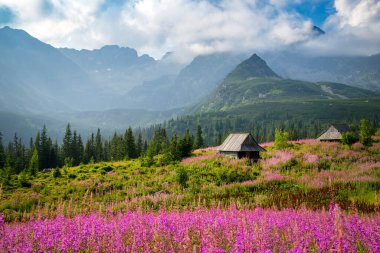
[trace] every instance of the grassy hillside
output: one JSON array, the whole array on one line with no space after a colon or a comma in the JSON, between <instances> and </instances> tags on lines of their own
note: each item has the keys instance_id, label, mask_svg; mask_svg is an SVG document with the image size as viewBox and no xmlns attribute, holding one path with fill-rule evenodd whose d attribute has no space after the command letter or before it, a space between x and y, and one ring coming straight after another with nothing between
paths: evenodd
<instances>
[{"instance_id":1,"label":"grassy hillside","mask_svg":"<svg viewBox=\"0 0 380 253\"><path fill-rule=\"evenodd\" d=\"M267 78L253 78L246 80L242 80L231 82L226 81L220 85L218 89L212 94L202 103L195 108L203 112L216 111L220 110L225 111L231 108L235 108L252 104L267 102L309 101L322 100L326 101L328 100L365 98L373 98L380 94L374 92L352 87L342 84L323 82L325 83L314 83L289 79Z\"/></svg>"},{"instance_id":2,"label":"grassy hillside","mask_svg":"<svg viewBox=\"0 0 380 253\"><path fill-rule=\"evenodd\" d=\"M338 203L344 209L356 209L360 212L374 212L379 207L378 198L380 187L380 142L376 142L368 149L364 149L360 144L356 144L350 149L337 143L321 143L314 140L306 140L293 143L290 147L283 150L275 150L271 143L263 144L268 151L262 154L263 160L253 164L247 160L236 160L220 156L213 148L194 151L194 156L170 165L161 165L161 156L155 157L155 164L148 167L140 160L135 160L84 165L40 172L34 178L24 174L12 177L9 184L0 186L0 212L5 213L7 220L28 218L32 214L41 214L49 217L61 212L67 215L93 211L142 210L166 210L189 209L199 206L207 207L219 205L228 206L233 203L251 208L256 207L298 208L304 206L313 209L328 208L331 201Z\"/></svg>"}]
</instances>

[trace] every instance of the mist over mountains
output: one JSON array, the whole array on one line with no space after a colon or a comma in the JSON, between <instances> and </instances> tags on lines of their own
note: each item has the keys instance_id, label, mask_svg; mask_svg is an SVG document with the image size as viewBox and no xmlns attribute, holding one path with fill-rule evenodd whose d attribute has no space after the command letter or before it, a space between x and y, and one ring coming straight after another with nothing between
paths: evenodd
<instances>
[{"instance_id":1,"label":"mist over mountains","mask_svg":"<svg viewBox=\"0 0 380 253\"><path fill-rule=\"evenodd\" d=\"M54 137L69 122L76 128L85 134L100 128L109 134L123 130L127 127L144 127L193 111L185 108L205 108L205 101L209 100L207 110L221 110L227 105L232 106L240 104L242 99L248 104L255 100L266 101L303 98L312 99L302 93L299 87L309 87L317 97L327 99L351 99L353 93L360 94L360 98L370 97L379 93L360 89L351 88L343 84L375 91L380 90L380 55L351 57L343 56L320 57L304 55L296 52L277 52L254 55L250 58L253 52L235 54L223 53L197 56L188 64L176 63L169 54L158 60L146 55L138 55L135 49L113 45L94 50L79 50L64 48L55 48L29 35L24 31L5 27L0 30L0 130L6 140L11 138L16 131L23 139L27 139L46 123ZM232 83L240 83L231 89L227 89ZM221 96L221 86L226 89ZM214 98L219 95L212 103L210 99Z\"/></svg>"}]
</instances>

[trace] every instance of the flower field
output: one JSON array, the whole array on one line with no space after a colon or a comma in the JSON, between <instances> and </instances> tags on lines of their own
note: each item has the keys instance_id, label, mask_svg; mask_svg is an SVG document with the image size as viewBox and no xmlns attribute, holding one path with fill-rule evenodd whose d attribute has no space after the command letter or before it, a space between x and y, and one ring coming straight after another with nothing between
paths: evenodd
<instances>
[{"instance_id":1,"label":"flower field","mask_svg":"<svg viewBox=\"0 0 380 253\"><path fill-rule=\"evenodd\" d=\"M305 209L295 210L289 209L278 211L271 209L239 209L233 206L227 209L214 208L208 209L199 208L192 211L127 212L114 215L104 215L100 213L94 213L87 215L77 215L72 218L66 218L60 215L53 219L41 219L33 220L23 223L4 223L4 219L0 220L1 245L5 252L156 252L380 252L380 215L363 217L356 214L347 215L343 213L337 205L331 205L329 211L312 211Z\"/></svg>"},{"instance_id":2,"label":"flower field","mask_svg":"<svg viewBox=\"0 0 380 253\"><path fill-rule=\"evenodd\" d=\"M380 173L380 142L375 142L372 147L364 148L359 142L349 148L337 143L323 143L313 140L293 141L290 146L281 150L275 149L272 143L268 143L260 161L256 163L243 159L237 160L219 155L214 148L196 150L193 156L173 164L144 166L140 160L133 160L93 164L61 168L61 177L54 177L51 171L38 172L36 176L28 178L30 185L23 186L18 182L20 178L14 177L11 185L0 186L0 252L305 252L380 252L380 217L379 213Z\"/></svg>"}]
</instances>

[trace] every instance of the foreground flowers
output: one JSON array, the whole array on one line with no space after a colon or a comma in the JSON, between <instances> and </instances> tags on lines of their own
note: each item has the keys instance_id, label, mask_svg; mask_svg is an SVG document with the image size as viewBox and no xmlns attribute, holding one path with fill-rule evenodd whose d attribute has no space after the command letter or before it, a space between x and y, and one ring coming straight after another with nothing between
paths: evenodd
<instances>
[{"instance_id":1,"label":"foreground flowers","mask_svg":"<svg viewBox=\"0 0 380 253\"><path fill-rule=\"evenodd\" d=\"M365 250L365 252L380 252L380 217L360 217L356 215L346 215L342 213L339 207L332 205L329 211L291 210L276 211L267 209L239 210L233 207L227 210L223 209L200 210L179 212L169 212L147 213L135 212L119 213L115 215L104 215L96 213L89 215L79 215L73 218L66 218L61 216L51 220L36 220L23 223L13 223L7 224L0 220L0 232L2 236L0 243L5 252L328 252L356 252Z\"/></svg>"}]
</instances>

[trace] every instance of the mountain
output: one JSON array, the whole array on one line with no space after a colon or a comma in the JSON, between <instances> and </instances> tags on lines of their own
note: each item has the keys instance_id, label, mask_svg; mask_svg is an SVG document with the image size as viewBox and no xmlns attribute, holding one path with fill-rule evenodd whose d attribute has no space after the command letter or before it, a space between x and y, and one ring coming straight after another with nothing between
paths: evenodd
<instances>
[{"instance_id":1,"label":"mountain","mask_svg":"<svg viewBox=\"0 0 380 253\"><path fill-rule=\"evenodd\" d=\"M342 83L357 87L373 90L380 90L380 54L369 56L316 56L300 53L296 50L292 51L288 51L272 53L267 53L263 54L268 63L273 69L275 71L282 76L288 78L315 82L326 81Z\"/></svg>"},{"instance_id":2,"label":"mountain","mask_svg":"<svg viewBox=\"0 0 380 253\"><path fill-rule=\"evenodd\" d=\"M59 49L61 53L75 63L97 82L101 86L105 93L109 93L113 97L110 103L112 107L127 106L122 103L120 105L114 104L115 98L122 96L133 88L166 75L177 75L182 65L180 64L174 64L171 60L169 54L165 59L157 60L145 54L138 57L137 50L126 47L121 47L114 45L108 45L99 49L89 50L78 50L65 48Z\"/></svg>"},{"instance_id":3,"label":"mountain","mask_svg":"<svg viewBox=\"0 0 380 253\"><path fill-rule=\"evenodd\" d=\"M225 82L242 81L248 80L256 78L279 78L279 76L270 69L264 60L259 57L258 55L254 54L249 58L241 63L230 73L229 73L225 79Z\"/></svg>"},{"instance_id":4,"label":"mountain","mask_svg":"<svg viewBox=\"0 0 380 253\"><path fill-rule=\"evenodd\" d=\"M34 38L24 31L5 27L0 30L0 52L1 56L0 61L0 90L1 88L0 102L1 108L14 111L45 112L79 109L85 109L97 105L89 94L94 94L89 91L97 90L96 86L88 76L75 64L63 55L57 49ZM82 99L86 93L86 100Z\"/></svg>"},{"instance_id":5,"label":"mountain","mask_svg":"<svg viewBox=\"0 0 380 253\"><path fill-rule=\"evenodd\" d=\"M211 92L236 65L243 59L244 55L218 54L197 56L191 63L182 69L178 75L166 75L151 81L147 81L143 85L135 87L124 96L125 105L131 108L160 109L164 110L192 105L198 102L202 98Z\"/></svg>"},{"instance_id":6,"label":"mountain","mask_svg":"<svg viewBox=\"0 0 380 253\"><path fill-rule=\"evenodd\" d=\"M374 97L379 94L374 92L337 83L323 82L317 83L288 79L283 79L270 69L264 60L255 54L248 59L239 64L224 80L218 87L204 102L197 106L197 110L206 111L211 111L226 110L230 108L256 103L278 101L311 100L345 99L362 98L367 98Z\"/></svg>"},{"instance_id":7,"label":"mountain","mask_svg":"<svg viewBox=\"0 0 380 253\"><path fill-rule=\"evenodd\" d=\"M57 49L32 37L24 31L5 27L0 30L0 127L0 131L10 139L16 130L21 134L34 132L46 123L51 132L59 133L69 122L84 134L93 131L99 127L109 132L124 129L130 125L136 127L143 127L181 115L184 107L196 106L188 112L203 113L205 117L209 117L211 125L215 118L213 113L229 118L231 113L252 119L265 119L245 110L278 110L287 108L301 113L302 103L311 103L310 112L319 116L321 105L339 103L338 116L347 106L349 113L344 117L350 117L359 111L361 115L375 115L376 104L371 106L365 102L378 103L372 99L377 93L341 84L335 80L352 80L353 86L358 85L375 88L380 79L378 70L380 65L379 55L368 57L308 57L290 53L268 54L269 65L256 54L242 62L246 55L225 54L217 54L198 56L187 66L174 62L176 53L168 53L159 61L147 55L139 55L134 49L116 46L105 46L99 49L91 50ZM296 75L306 77L294 80ZM322 79L318 73L327 74ZM306 81L315 78L319 81ZM184 128L188 122L177 129ZM357 111L353 109L359 103ZM218 128L210 125L214 129Z\"/></svg>"},{"instance_id":8,"label":"mountain","mask_svg":"<svg viewBox=\"0 0 380 253\"><path fill-rule=\"evenodd\" d=\"M222 137L231 132L250 132L254 134L258 141L274 140L275 129L283 129L289 132L292 139L305 138L316 138L328 126L333 122L357 123L360 119L369 118L375 122L380 121L380 93L338 83L324 82L308 82L283 78L276 74L258 55L254 55L248 59L244 61L228 74L215 90L185 114L175 120L166 122L163 126L174 131L178 134L182 134L188 129L195 131L198 125L202 125L205 142L209 145L221 145Z\"/></svg>"},{"instance_id":9,"label":"mountain","mask_svg":"<svg viewBox=\"0 0 380 253\"><path fill-rule=\"evenodd\" d=\"M312 30L315 36L324 35L325 33L322 29L317 26L314 25L312 28Z\"/></svg>"}]
</instances>

